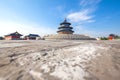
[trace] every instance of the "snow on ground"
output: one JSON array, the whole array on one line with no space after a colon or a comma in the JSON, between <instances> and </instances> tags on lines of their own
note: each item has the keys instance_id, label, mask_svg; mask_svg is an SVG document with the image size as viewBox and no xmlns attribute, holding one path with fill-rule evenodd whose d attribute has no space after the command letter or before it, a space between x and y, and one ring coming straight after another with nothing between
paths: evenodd
<instances>
[{"instance_id":1,"label":"snow on ground","mask_svg":"<svg viewBox=\"0 0 120 80\"><path fill-rule=\"evenodd\" d=\"M12 43L10 44L2 44L1 43L0 48L9 47L13 47L22 46L26 44L18 43Z\"/></svg>"},{"instance_id":2,"label":"snow on ground","mask_svg":"<svg viewBox=\"0 0 120 80\"><path fill-rule=\"evenodd\" d=\"M62 49L60 49L56 51L55 50L54 53L55 56L53 56L53 54L52 55L50 54L54 52L51 52L50 51L48 55L50 55L52 56L51 57L46 64L41 64L40 69L44 71L41 73L40 71L40 74L43 74L41 76L47 73L48 75L48 72L50 76L54 76L60 79L61 80L85 80L84 78L85 76L89 76L89 74L88 73L84 71L84 69L86 65L85 63L86 63L90 60L96 58L97 56L101 56L101 54L95 52L99 49L106 49L106 47L104 47L96 45L90 44L88 44L84 45L80 45L68 48ZM36 70L35 72L34 70L34 74L33 72L32 70L32 74L30 71L31 75L33 75L34 77ZM47 60L47 57L46 58Z\"/></svg>"},{"instance_id":3,"label":"snow on ground","mask_svg":"<svg viewBox=\"0 0 120 80\"><path fill-rule=\"evenodd\" d=\"M14 41L0 41L0 48L11 47L15 47L22 46L26 45L26 43L20 42L16 41L18 42Z\"/></svg>"},{"instance_id":4,"label":"snow on ground","mask_svg":"<svg viewBox=\"0 0 120 80\"><path fill-rule=\"evenodd\" d=\"M120 41L46 41L42 40L44 41L1 41L0 44L0 80L119 80L120 78Z\"/></svg>"}]
</instances>

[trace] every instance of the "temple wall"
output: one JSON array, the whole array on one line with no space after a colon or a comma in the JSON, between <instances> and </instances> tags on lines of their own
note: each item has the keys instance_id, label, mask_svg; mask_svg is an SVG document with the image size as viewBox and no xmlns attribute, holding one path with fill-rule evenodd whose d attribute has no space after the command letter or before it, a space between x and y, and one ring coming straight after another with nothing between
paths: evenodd
<instances>
[{"instance_id":1,"label":"temple wall","mask_svg":"<svg viewBox=\"0 0 120 80\"><path fill-rule=\"evenodd\" d=\"M5 40L21 40L20 36L5 36Z\"/></svg>"},{"instance_id":2,"label":"temple wall","mask_svg":"<svg viewBox=\"0 0 120 80\"><path fill-rule=\"evenodd\" d=\"M55 35L50 35L46 37L43 38L46 40L97 40L95 38L91 38L88 36L75 34L59 34Z\"/></svg>"},{"instance_id":3,"label":"temple wall","mask_svg":"<svg viewBox=\"0 0 120 80\"><path fill-rule=\"evenodd\" d=\"M73 34L73 32L58 32L58 34Z\"/></svg>"},{"instance_id":4,"label":"temple wall","mask_svg":"<svg viewBox=\"0 0 120 80\"><path fill-rule=\"evenodd\" d=\"M5 40L11 40L12 38L12 36L5 36Z\"/></svg>"}]
</instances>

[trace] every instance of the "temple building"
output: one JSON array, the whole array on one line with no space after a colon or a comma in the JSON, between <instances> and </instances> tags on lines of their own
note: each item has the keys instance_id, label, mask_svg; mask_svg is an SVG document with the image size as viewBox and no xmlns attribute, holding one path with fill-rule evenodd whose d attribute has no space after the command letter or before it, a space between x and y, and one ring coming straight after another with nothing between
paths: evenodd
<instances>
[{"instance_id":1,"label":"temple building","mask_svg":"<svg viewBox=\"0 0 120 80\"><path fill-rule=\"evenodd\" d=\"M38 36L39 37L41 37L37 34L30 34L24 37L25 40L36 40Z\"/></svg>"},{"instance_id":2,"label":"temple building","mask_svg":"<svg viewBox=\"0 0 120 80\"><path fill-rule=\"evenodd\" d=\"M46 40L97 40L95 38L91 38L88 36L80 34L72 34L74 33L73 28L72 26L71 28L71 23L67 22L66 18L61 24L60 22L60 27L58 27L58 31L56 32L59 34L53 34L44 36L43 38Z\"/></svg>"},{"instance_id":3,"label":"temple building","mask_svg":"<svg viewBox=\"0 0 120 80\"><path fill-rule=\"evenodd\" d=\"M5 40L21 40L21 38L22 34L21 34L16 31L16 32L6 35L5 36Z\"/></svg>"},{"instance_id":4,"label":"temple building","mask_svg":"<svg viewBox=\"0 0 120 80\"><path fill-rule=\"evenodd\" d=\"M67 21L65 18L64 22L60 23L60 27L57 29L60 29L56 32L59 34L73 34L74 31L72 29L74 28L70 26L72 24L68 22Z\"/></svg>"}]
</instances>

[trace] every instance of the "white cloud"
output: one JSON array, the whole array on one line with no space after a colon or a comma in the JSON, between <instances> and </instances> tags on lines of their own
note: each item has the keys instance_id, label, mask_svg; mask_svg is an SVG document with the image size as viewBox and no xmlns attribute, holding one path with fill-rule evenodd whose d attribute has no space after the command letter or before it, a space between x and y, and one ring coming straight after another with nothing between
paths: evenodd
<instances>
[{"instance_id":1,"label":"white cloud","mask_svg":"<svg viewBox=\"0 0 120 80\"><path fill-rule=\"evenodd\" d=\"M72 22L78 22L78 23L82 21L86 22L86 23L89 22L90 23L90 22L95 22L95 20L93 20L94 14L93 13L94 13L94 11L96 10L97 5L101 0L81 0L81 2L80 2L80 7L82 8L78 11L70 13L67 15L67 17L70 21L72 21ZM94 7L93 6L94 6ZM82 10L81 10L82 9Z\"/></svg>"},{"instance_id":2,"label":"white cloud","mask_svg":"<svg viewBox=\"0 0 120 80\"><path fill-rule=\"evenodd\" d=\"M92 19L94 17L92 15L88 15L92 12L90 11L92 10L86 9L78 12L76 12L71 13L66 17L69 19L73 22L74 22L87 21Z\"/></svg>"},{"instance_id":3,"label":"white cloud","mask_svg":"<svg viewBox=\"0 0 120 80\"><path fill-rule=\"evenodd\" d=\"M84 7L87 6L93 6L98 4L101 0L81 0L80 5Z\"/></svg>"}]
</instances>

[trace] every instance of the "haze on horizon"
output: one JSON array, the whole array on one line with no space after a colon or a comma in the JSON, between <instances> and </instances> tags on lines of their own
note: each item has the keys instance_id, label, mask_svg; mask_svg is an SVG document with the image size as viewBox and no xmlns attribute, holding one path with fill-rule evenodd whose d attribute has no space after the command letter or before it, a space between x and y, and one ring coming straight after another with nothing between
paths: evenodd
<instances>
[{"instance_id":1,"label":"haze on horizon","mask_svg":"<svg viewBox=\"0 0 120 80\"><path fill-rule=\"evenodd\" d=\"M69 0L69 3L68 0L25 0L0 0L0 36L3 36L10 33L17 31L21 33L22 34L26 35L30 33L39 34L40 36L48 34L56 34L57 28L58 28L60 23L61 23L66 17L68 21L71 22L73 27L76 34L84 34L89 35L95 37L103 36L107 36L112 33L119 35L120 35L120 13L120 9L119 4L120 6L120 0Z\"/></svg>"}]
</instances>

